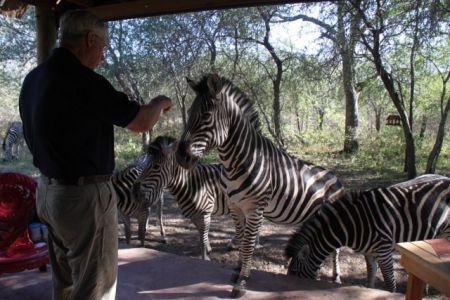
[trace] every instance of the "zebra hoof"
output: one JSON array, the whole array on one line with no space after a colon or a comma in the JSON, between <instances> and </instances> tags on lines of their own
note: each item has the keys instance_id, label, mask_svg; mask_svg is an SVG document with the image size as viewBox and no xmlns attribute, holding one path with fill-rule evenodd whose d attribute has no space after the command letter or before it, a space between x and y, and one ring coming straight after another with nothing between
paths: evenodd
<instances>
[{"instance_id":1,"label":"zebra hoof","mask_svg":"<svg viewBox=\"0 0 450 300\"><path fill-rule=\"evenodd\" d=\"M237 283L239 278L239 273L233 273L231 277L231 282L233 283Z\"/></svg>"},{"instance_id":2,"label":"zebra hoof","mask_svg":"<svg viewBox=\"0 0 450 300\"><path fill-rule=\"evenodd\" d=\"M231 295L231 298L240 298L246 294L246 281L244 280L240 280L242 281L238 284L236 284L233 288Z\"/></svg>"},{"instance_id":3,"label":"zebra hoof","mask_svg":"<svg viewBox=\"0 0 450 300\"><path fill-rule=\"evenodd\" d=\"M164 244L168 244L168 242L166 238L164 238L160 241Z\"/></svg>"},{"instance_id":4,"label":"zebra hoof","mask_svg":"<svg viewBox=\"0 0 450 300\"><path fill-rule=\"evenodd\" d=\"M334 283L341 284L342 284L341 278L340 277L336 277L334 280Z\"/></svg>"},{"instance_id":5,"label":"zebra hoof","mask_svg":"<svg viewBox=\"0 0 450 300\"><path fill-rule=\"evenodd\" d=\"M240 248L236 245L231 243L229 245L228 243L227 250L228 251L234 251L239 249Z\"/></svg>"}]
</instances>

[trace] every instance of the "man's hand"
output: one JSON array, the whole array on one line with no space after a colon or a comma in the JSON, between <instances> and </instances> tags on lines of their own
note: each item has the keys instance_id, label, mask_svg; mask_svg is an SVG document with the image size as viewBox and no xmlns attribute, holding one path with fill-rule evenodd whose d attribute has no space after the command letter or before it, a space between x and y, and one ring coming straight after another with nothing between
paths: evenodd
<instances>
[{"instance_id":1,"label":"man's hand","mask_svg":"<svg viewBox=\"0 0 450 300\"><path fill-rule=\"evenodd\" d=\"M164 113L169 111L170 110L172 106L172 102L170 98L166 96L162 95L158 95L160 96L157 96L150 101L153 105L154 102L154 105L158 105Z\"/></svg>"},{"instance_id":2,"label":"man's hand","mask_svg":"<svg viewBox=\"0 0 450 300\"><path fill-rule=\"evenodd\" d=\"M171 109L172 105L171 99L163 95L159 95L151 100L149 103L141 106L137 115L133 121L126 127L133 132L143 132L148 131L158 122L162 112L167 112Z\"/></svg>"}]
</instances>

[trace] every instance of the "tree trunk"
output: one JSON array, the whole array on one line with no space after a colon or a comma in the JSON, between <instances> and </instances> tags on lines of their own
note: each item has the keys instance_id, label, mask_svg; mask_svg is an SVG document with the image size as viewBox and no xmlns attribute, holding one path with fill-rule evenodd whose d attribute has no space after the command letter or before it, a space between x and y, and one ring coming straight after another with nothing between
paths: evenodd
<instances>
[{"instance_id":1,"label":"tree trunk","mask_svg":"<svg viewBox=\"0 0 450 300\"><path fill-rule=\"evenodd\" d=\"M345 111L346 109L345 126L344 152L349 153L354 153L358 151L359 147L357 136L358 123L358 94L354 87L355 87L354 56L355 49L359 34L358 28L360 21L360 17L357 15L352 16L348 35L346 34L345 21L344 21L348 14L345 1L338 3L337 16L338 14L337 42L336 47L339 49L342 60L342 68L343 74L342 76L345 99Z\"/></svg>"},{"instance_id":2,"label":"tree trunk","mask_svg":"<svg viewBox=\"0 0 450 300\"><path fill-rule=\"evenodd\" d=\"M358 151L359 145L357 137L358 121L358 94L355 90L352 83L353 81L353 63L351 63L352 59L349 59L348 55L353 55L348 53L344 53L346 54L342 54L343 60L343 84L345 95L345 131L344 148L344 152L349 153L354 153Z\"/></svg>"},{"instance_id":3,"label":"tree trunk","mask_svg":"<svg viewBox=\"0 0 450 300\"><path fill-rule=\"evenodd\" d=\"M434 173L435 171L436 166L442 147L443 142L445 135L445 126L450 108L450 97L448 97L446 106L442 113L441 119L440 121L438 130L435 143L429 155L425 172L428 173Z\"/></svg>"}]
</instances>

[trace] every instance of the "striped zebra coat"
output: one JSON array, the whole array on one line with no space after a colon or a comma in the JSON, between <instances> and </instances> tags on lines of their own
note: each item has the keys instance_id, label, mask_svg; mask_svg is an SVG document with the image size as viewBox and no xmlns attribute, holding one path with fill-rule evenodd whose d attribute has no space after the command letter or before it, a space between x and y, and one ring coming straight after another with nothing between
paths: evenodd
<instances>
[{"instance_id":1,"label":"striped zebra coat","mask_svg":"<svg viewBox=\"0 0 450 300\"><path fill-rule=\"evenodd\" d=\"M181 167L177 162L175 158L175 152L177 145L176 139L168 136L159 136L149 145L148 154L151 158L148 163L144 168L141 175L136 182L139 186L141 197L147 199L151 203L165 188L174 196L181 211L183 216L190 219L194 224L199 232L201 245L202 259L209 260L208 254L211 250L209 239L209 232L211 220L211 215L226 215L230 213L227 203L227 198L220 184L220 175L222 168L222 164L199 164L191 170L187 170Z\"/></svg>"},{"instance_id":2,"label":"striped zebra coat","mask_svg":"<svg viewBox=\"0 0 450 300\"><path fill-rule=\"evenodd\" d=\"M224 166L221 181L229 198L229 206L236 225L238 238L240 242L239 273L236 284L233 289L232 297L240 297L246 292L246 281L250 275L251 263L255 245L255 240L260 228L263 216L272 222L288 224L300 224L309 218L320 206L341 196L343 188L337 177L327 170L305 162L283 151L261 134L257 126L257 115L249 99L229 81L213 74L204 77L198 84L188 79L189 84L197 94L191 108L186 128L182 135L177 152L177 159L182 166L189 168L209 149L217 148L219 156Z\"/></svg>"},{"instance_id":3,"label":"striped zebra coat","mask_svg":"<svg viewBox=\"0 0 450 300\"><path fill-rule=\"evenodd\" d=\"M345 196L340 200L323 206L316 216L305 223L290 239L286 252L287 257L291 258L288 272L303 278L316 278L320 266L326 258L334 249L345 246L372 258L372 263L368 265L368 287L374 287L376 269L375 259L380 268L384 279L386 289L393 292L397 289L393 271L393 259L392 254L396 243L430 239L440 236L450 236L450 178L433 175L424 175L412 180L384 188L377 188L359 192L354 192Z\"/></svg>"},{"instance_id":4,"label":"striped zebra coat","mask_svg":"<svg viewBox=\"0 0 450 300\"><path fill-rule=\"evenodd\" d=\"M134 164L128 166L122 170L115 172L111 178L112 185L118 197L118 203L117 201L119 216L124 224L125 235L127 244L130 244L131 236L131 218L136 218L138 222L138 238L140 241L142 246L144 246L146 230L152 205L158 204L158 217L160 228L160 233L164 242L166 241L165 230L163 224L163 214L162 210L163 204L163 197L155 197L154 202L142 201L138 198L134 189L134 185L139 176L141 175L144 164L147 162L144 157L140 157Z\"/></svg>"},{"instance_id":5,"label":"striped zebra coat","mask_svg":"<svg viewBox=\"0 0 450 300\"><path fill-rule=\"evenodd\" d=\"M2 144L3 156L3 161L10 161L15 158L18 158L20 142L23 141L23 129L22 122L18 121L12 121L9 125L4 137Z\"/></svg>"}]
</instances>

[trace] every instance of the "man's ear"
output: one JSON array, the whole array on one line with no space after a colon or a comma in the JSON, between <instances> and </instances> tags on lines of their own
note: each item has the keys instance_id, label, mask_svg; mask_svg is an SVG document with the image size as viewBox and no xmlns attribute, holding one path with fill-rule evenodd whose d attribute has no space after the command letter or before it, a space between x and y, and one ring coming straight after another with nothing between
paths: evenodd
<instances>
[{"instance_id":1,"label":"man's ear","mask_svg":"<svg viewBox=\"0 0 450 300\"><path fill-rule=\"evenodd\" d=\"M90 48L94 45L95 41L96 37L97 38L94 32L90 31L89 31L86 36L85 39L86 43L88 47L89 48Z\"/></svg>"}]
</instances>

